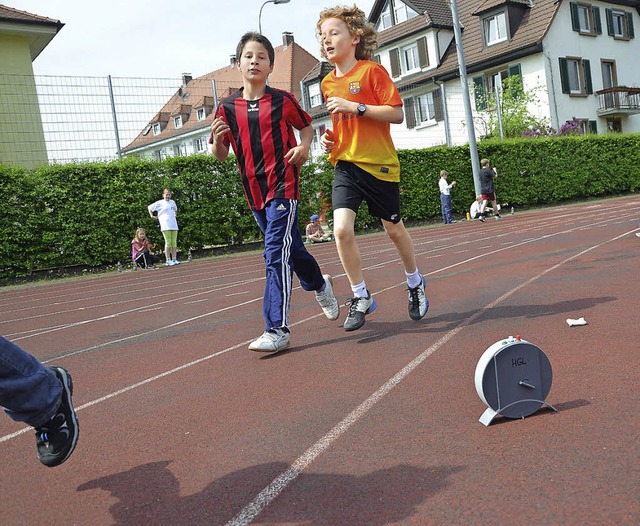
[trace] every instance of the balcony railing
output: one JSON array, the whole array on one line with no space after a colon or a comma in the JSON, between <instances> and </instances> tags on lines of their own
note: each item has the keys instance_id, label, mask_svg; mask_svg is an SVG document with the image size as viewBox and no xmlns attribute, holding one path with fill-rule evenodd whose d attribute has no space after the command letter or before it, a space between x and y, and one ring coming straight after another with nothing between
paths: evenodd
<instances>
[{"instance_id":1,"label":"balcony railing","mask_svg":"<svg viewBox=\"0 0 640 526\"><path fill-rule=\"evenodd\" d=\"M597 113L601 116L618 114L619 115L630 115L640 113L640 88L636 87L624 87L618 86L596 91L595 93L598 98L598 108Z\"/></svg>"}]
</instances>

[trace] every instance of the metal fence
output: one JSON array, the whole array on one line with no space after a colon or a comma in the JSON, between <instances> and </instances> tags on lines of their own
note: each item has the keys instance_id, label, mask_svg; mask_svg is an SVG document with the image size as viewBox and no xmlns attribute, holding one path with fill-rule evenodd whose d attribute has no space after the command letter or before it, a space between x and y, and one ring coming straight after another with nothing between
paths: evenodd
<instances>
[{"instance_id":1,"label":"metal fence","mask_svg":"<svg viewBox=\"0 0 640 526\"><path fill-rule=\"evenodd\" d=\"M105 77L76 77L9 75L0 75L0 153L4 161L31 166L44 162L57 163L84 161L110 160L118 157L119 150L133 140L181 86L182 79L156 79Z\"/></svg>"},{"instance_id":2,"label":"metal fence","mask_svg":"<svg viewBox=\"0 0 640 526\"><path fill-rule=\"evenodd\" d=\"M0 162L31 167L43 164L112 160L130 152L158 159L175 155L186 155L205 151L211 112L220 98L224 98L239 87L231 82L220 83L206 77L156 78L38 76L0 74ZM443 88L421 84L403 86L401 92L405 105L405 123L392 127L392 134L397 148L422 148L445 144L452 145L468 143L468 126L461 102L463 91L459 82L450 82ZM474 112L472 124L478 138L486 134L488 112ZM538 106L535 111L541 118L545 112Z\"/></svg>"}]
</instances>

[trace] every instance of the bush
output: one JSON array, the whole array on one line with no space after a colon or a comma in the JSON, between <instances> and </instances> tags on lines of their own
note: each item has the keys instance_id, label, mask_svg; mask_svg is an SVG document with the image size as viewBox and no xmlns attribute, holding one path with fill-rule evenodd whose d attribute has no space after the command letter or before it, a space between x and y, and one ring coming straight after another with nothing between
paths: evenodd
<instances>
[{"instance_id":1,"label":"bush","mask_svg":"<svg viewBox=\"0 0 640 526\"><path fill-rule=\"evenodd\" d=\"M234 158L220 162L208 154L168 159L160 162L131 158L105 163L86 163L46 166L32 170L0 164L0 195L4 195L6 206L0 226L0 281L31 274L35 270L81 265L92 267L130 261L130 242L138 226L146 228L150 239L160 247L164 244L156 222L151 220L146 205L161 198L163 187L171 188L178 207L179 251L262 239L261 234L247 206ZM569 200L635 192L640 189L640 134L608 134L553 137L532 139L485 140L478 144L479 155L490 159L499 172L496 187L498 201L516 206L532 206ZM464 216L475 196L474 184L468 146L398 151L402 173L401 188L402 216L409 221L429 220L441 216L438 181L440 169L447 169L457 185L452 193L454 212ZM310 215L327 209L327 220L331 217L330 202L333 168L323 157L302 167L299 219L302 233ZM372 217L363 205L358 213L356 228L359 232L380 228L380 221Z\"/></svg>"}]
</instances>

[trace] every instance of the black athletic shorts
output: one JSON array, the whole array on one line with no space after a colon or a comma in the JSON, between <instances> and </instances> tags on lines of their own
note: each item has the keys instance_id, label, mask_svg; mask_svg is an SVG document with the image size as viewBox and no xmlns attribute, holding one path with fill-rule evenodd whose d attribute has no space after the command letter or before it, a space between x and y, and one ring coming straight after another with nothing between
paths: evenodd
<instances>
[{"instance_id":1,"label":"black athletic shorts","mask_svg":"<svg viewBox=\"0 0 640 526\"><path fill-rule=\"evenodd\" d=\"M400 206L399 183L380 180L351 162L339 161L335 167L332 197L332 206L334 210L341 208L348 208L357 213L359 207L363 200L367 203L369 213L373 216L396 224L401 221Z\"/></svg>"}]
</instances>

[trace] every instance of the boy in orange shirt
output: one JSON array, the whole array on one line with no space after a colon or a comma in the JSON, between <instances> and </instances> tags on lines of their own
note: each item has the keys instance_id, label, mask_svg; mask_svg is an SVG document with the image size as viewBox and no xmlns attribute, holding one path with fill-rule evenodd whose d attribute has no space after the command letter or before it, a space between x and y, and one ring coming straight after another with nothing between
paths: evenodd
<instances>
[{"instance_id":1,"label":"boy in orange shirt","mask_svg":"<svg viewBox=\"0 0 640 526\"><path fill-rule=\"evenodd\" d=\"M377 303L368 290L363 276L361 255L355 236L355 219L360 204L365 201L371 214L380 218L387 234L395 245L404 266L408 287L408 308L411 319L420 320L426 315L429 305L425 292L426 280L417 267L413 242L401 219L399 190L400 172L399 162L390 132L390 123L403 123L402 99L384 67L370 60L377 43L375 28L366 20L364 12L355 6L323 9L316 27L321 45L321 54L336 67L322 80L321 89L331 116L333 129L328 130L320 139L321 146L335 168L332 198L334 214L334 236L341 261L354 295L350 302L349 312L343 326L346 331L357 330L365 324L365 315L374 311Z\"/></svg>"}]
</instances>

